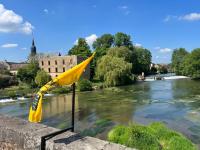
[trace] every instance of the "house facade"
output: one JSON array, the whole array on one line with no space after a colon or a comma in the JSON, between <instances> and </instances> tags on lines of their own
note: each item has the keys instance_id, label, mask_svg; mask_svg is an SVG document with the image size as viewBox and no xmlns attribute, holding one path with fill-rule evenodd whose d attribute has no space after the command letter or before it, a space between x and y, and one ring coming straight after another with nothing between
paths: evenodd
<instances>
[{"instance_id":1,"label":"house facade","mask_svg":"<svg viewBox=\"0 0 200 150\"><path fill-rule=\"evenodd\" d=\"M57 76L71 68L80 63L83 61L83 58L79 56L73 55L70 55L66 56L45 56L41 58L38 60L39 64L39 67L48 73L53 78L57 77ZM87 79L91 78L90 77L90 65L88 65L82 76L83 77Z\"/></svg>"}]
</instances>

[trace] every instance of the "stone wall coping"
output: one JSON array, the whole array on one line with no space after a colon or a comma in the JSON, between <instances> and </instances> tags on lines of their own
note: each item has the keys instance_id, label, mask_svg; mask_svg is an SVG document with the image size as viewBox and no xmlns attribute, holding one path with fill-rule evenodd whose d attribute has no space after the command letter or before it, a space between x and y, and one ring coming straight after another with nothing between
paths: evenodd
<instances>
[{"instance_id":1,"label":"stone wall coping","mask_svg":"<svg viewBox=\"0 0 200 150\"><path fill-rule=\"evenodd\" d=\"M49 126L37 123L31 123L26 120L5 115L0 115L0 149L21 149L32 150L39 149L40 147L41 137L45 135L60 130ZM118 144L117 144L106 141L91 137L85 136L87 137L82 137L77 134L78 133L73 133L68 131L64 133L54 137L55 138L49 139L46 143L46 149L49 150L103 150L134 150Z\"/></svg>"}]
</instances>

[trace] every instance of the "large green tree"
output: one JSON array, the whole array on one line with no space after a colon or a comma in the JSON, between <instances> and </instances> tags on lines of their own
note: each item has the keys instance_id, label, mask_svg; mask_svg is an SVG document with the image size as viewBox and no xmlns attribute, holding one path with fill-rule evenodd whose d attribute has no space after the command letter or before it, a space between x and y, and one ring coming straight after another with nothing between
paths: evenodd
<instances>
[{"instance_id":1,"label":"large green tree","mask_svg":"<svg viewBox=\"0 0 200 150\"><path fill-rule=\"evenodd\" d=\"M112 35L110 34L103 34L101 37L97 38L97 39L93 44L93 48L95 49L96 53L96 57L103 57L101 56L106 55L108 48L110 48L113 44L114 39Z\"/></svg>"},{"instance_id":2,"label":"large green tree","mask_svg":"<svg viewBox=\"0 0 200 150\"><path fill-rule=\"evenodd\" d=\"M37 73L39 69L39 65L38 62L30 62L27 66L21 67L23 68L18 69L17 78L21 80L19 81L21 81L30 85L33 85L35 82L34 81Z\"/></svg>"},{"instance_id":3,"label":"large green tree","mask_svg":"<svg viewBox=\"0 0 200 150\"><path fill-rule=\"evenodd\" d=\"M132 63L133 56L132 58L133 52L126 47L125 46L121 46L119 47L114 47L109 49L107 53L107 55L114 57L117 57L122 58L126 61L130 63Z\"/></svg>"},{"instance_id":4,"label":"large green tree","mask_svg":"<svg viewBox=\"0 0 200 150\"><path fill-rule=\"evenodd\" d=\"M39 87L43 86L44 85L51 80L51 76L43 70L39 70L37 73L36 77L35 78L35 82L38 86Z\"/></svg>"},{"instance_id":5,"label":"large green tree","mask_svg":"<svg viewBox=\"0 0 200 150\"><path fill-rule=\"evenodd\" d=\"M177 49L176 48L173 52L172 57L172 67L174 71L177 75L181 75L185 74L183 73L184 65L183 67L184 60L188 54L189 53L185 50L187 49L181 48Z\"/></svg>"},{"instance_id":6,"label":"large green tree","mask_svg":"<svg viewBox=\"0 0 200 150\"><path fill-rule=\"evenodd\" d=\"M131 49L132 49L133 45L131 40L131 36L121 32L119 32L115 34L114 37L114 46L120 47L121 46L125 46Z\"/></svg>"},{"instance_id":7,"label":"large green tree","mask_svg":"<svg viewBox=\"0 0 200 150\"><path fill-rule=\"evenodd\" d=\"M185 58L184 62L182 66L183 66L182 73L185 75L192 77L194 79L200 79L200 48L196 48L198 49L194 49L191 53L192 54L189 54L185 57L183 58Z\"/></svg>"},{"instance_id":8,"label":"large green tree","mask_svg":"<svg viewBox=\"0 0 200 150\"><path fill-rule=\"evenodd\" d=\"M135 59L133 64L133 70L132 72L136 74L141 74L143 72L146 74L148 74L150 71L151 60L152 56L150 51L144 48L140 47L135 47L134 49L136 57L132 59Z\"/></svg>"},{"instance_id":9,"label":"large green tree","mask_svg":"<svg viewBox=\"0 0 200 150\"><path fill-rule=\"evenodd\" d=\"M77 44L75 45L70 49L68 53L69 55L73 55L82 56L84 58L86 58L90 56L91 54L90 48L85 39L83 38L79 38Z\"/></svg>"},{"instance_id":10,"label":"large green tree","mask_svg":"<svg viewBox=\"0 0 200 150\"><path fill-rule=\"evenodd\" d=\"M97 69L97 75L103 82L104 80L104 85L108 87L111 86L115 86L129 84L132 82L133 77L131 73L132 65L132 64L125 61L124 58L114 57L107 55L104 56L98 60Z\"/></svg>"}]
</instances>

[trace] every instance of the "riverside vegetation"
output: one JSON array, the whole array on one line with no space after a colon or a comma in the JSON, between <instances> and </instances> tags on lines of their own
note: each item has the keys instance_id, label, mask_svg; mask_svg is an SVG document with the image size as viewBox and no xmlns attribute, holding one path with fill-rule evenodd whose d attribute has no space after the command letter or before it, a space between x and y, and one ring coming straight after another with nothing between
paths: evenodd
<instances>
[{"instance_id":1,"label":"riverside vegetation","mask_svg":"<svg viewBox=\"0 0 200 150\"><path fill-rule=\"evenodd\" d=\"M124 126L120 125L113 128L108 134L108 140L112 142L121 144L125 145L129 147L136 148L142 150L193 150L197 150L196 146L189 140L181 134L172 130L167 128L164 124L158 122L154 122L147 126L140 125L136 124L131 124L128 126Z\"/></svg>"}]
</instances>

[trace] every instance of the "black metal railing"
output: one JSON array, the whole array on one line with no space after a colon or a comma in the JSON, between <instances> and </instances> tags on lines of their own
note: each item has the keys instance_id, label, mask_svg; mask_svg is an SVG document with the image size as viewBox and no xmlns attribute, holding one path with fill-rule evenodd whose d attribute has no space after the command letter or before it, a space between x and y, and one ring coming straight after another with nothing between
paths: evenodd
<instances>
[{"instance_id":1,"label":"black metal railing","mask_svg":"<svg viewBox=\"0 0 200 150\"><path fill-rule=\"evenodd\" d=\"M74 126L75 110L75 83L73 83L72 86L72 112L71 123L71 127L64 129L48 134L41 137L41 143L40 150L45 150L46 148L46 141L54 137L55 136L63 133L70 130L73 132L74 132Z\"/></svg>"}]
</instances>

